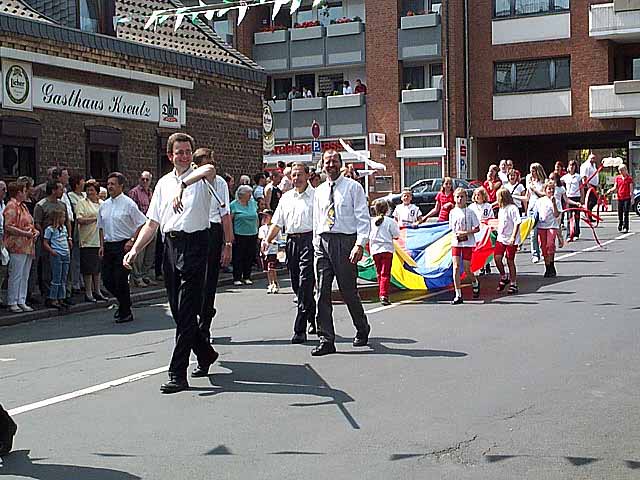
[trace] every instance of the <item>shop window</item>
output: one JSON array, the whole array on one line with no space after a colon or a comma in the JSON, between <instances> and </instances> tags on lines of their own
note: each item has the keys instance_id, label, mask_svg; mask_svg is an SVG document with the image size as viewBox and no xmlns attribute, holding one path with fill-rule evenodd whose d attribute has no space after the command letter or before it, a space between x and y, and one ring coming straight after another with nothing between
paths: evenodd
<instances>
[{"instance_id":1,"label":"shop window","mask_svg":"<svg viewBox=\"0 0 640 480\"><path fill-rule=\"evenodd\" d=\"M404 137L403 142L403 146L405 149L410 148L427 148L442 147L442 142L443 138L441 134L436 135L430 135L410 136Z\"/></svg>"},{"instance_id":2,"label":"shop window","mask_svg":"<svg viewBox=\"0 0 640 480\"><path fill-rule=\"evenodd\" d=\"M494 18L500 18L533 15L549 14L561 12L568 12L570 9L570 0L494 0Z\"/></svg>"},{"instance_id":3,"label":"shop window","mask_svg":"<svg viewBox=\"0 0 640 480\"><path fill-rule=\"evenodd\" d=\"M79 28L84 31L115 36L113 21L115 14L115 0L78 0L79 20Z\"/></svg>"},{"instance_id":4,"label":"shop window","mask_svg":"<svg viewBox=\"0 0 640 480\"><path fill-rule=\"evenodd\" d=\"M5 180L22 176L27 176L35 178L36 155L35 140L5 137L0 137L0 178Z\"/></svg>"},{"instance_id":5,"label":"shop window","mask_svg":"<svg viewBox=\"0 0 640 480\"><path fill-rule=\"evenodd\" d=\"M566 89L571 87L570 74L570 61L568 57L558 59L550 59L496 63L494 69L494 93L514 93Z\"/></svg>"},{"instance_id":6,"label":"shop window","mask_svg":"<svg viewBox=\"0 0 640 480\"><path fill-rule=\"evenodd\" d=\"M424 179L442 179L442 160L439 156L435 158L416 158L406 159L403 161L404 175L404 180L405 186L410 186Z\"/></svg>"},{"instance_id":7,"label":"shop window","mask_svg":"<svg viewBox=\"0 0 640 480\"><path fill-rule=\"evenodd\" d=\"M425 78L425 66L410 66L403 68L403 84L405 90L418 89L424 89L426 85Z\"/></svg>"}]
</instances>

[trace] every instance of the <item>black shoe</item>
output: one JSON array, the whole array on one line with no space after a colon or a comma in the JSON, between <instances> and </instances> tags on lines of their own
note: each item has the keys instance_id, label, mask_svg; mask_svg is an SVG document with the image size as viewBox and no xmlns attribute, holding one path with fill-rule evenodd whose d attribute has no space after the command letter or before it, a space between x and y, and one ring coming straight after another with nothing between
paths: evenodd
<instances>
[{"instance_id":1,"label":"black shoe","mask_svg":"<svg viewBox=\"0 0 640 480\"><path fill-rule=\"evenodd\" d=\"M322 356L330 354L336 353L336 348L334 343L326 342L321 342L319 346L313 349L311 353L312 356Z\"/></svg>"},{"instance_id":2,"label":"black shoe","mask_svg":"<svg viewBox=\"0 0 640 480\"><path fill-rule=\"evenodd\" d=\"M62 303L67 306L71 306L75 305L75 302L69 297L68 297L64 299L63 298Z\"/></svg>"},{"instance_id":3,"label":"black shoe","mask_svg":"<svg viewBox=\"0 0 640 480\"><path fill-rule=\"evenodd\" d=\"M206 377L209 376L209 370L211 366L219 357L219 353L214 350L213 355L210 360L210 362L206 365L197 365L191 374L191 377L196 378Z\"/></svg>"},{"instance_id":4,"label":"black shoe","mask_svg":"<svg viewBox=\"0 0 640 480\"><path fill-rule=\"evenodd\" d=\"M380 298L380 303L384 306L392 305L391 304L391 302L388 297L382 296Z\"/></svg>"},{"instance_id":5,"label":"black shoe","mask_svg":"<svg viewBox=\"0 0 640 480\"><path fill-rule=\"evenodd\" d=\"M303 333L299 334L295 333L291 339L291 343L294 344L302 344L306 342L307 338L305 334Z\"/></svg>"},{"instance_id":6,"label":"black shoe","mask_svg":"<svg viewBox=\"0 0 640 480\"><path fill-rule=\"evenodd\" d=\"M480 286L479 282L475 285L476 286L472 285L472 298L476 299L479 298L480 294Z\"/></svg>"},{"instance_id":7,"label":"black shoe","mask_svg":"<svg viewBox=\"0 0 640 480\"><path fill-rule=\"evenodd\" d=\"M98 301L106 301L109 299L106 297L101 293L97 293L96 291L93 295L94 298Z\"/></svg>"},{"instance_id":8,"label":"black shoe","mask_svg":"<svg viewBox=\"0 0 640 480\"><path fill-rule=\"evenodd\" d=\"M622 232L623 228L620 224L618 227L618 232Z\"/></svg>"},{"instance_id":9,"label":"black shoe","mask_svg":"<svg viewBox=\"0 0 640 480\"><path fill-rule=\"evenodd\" d=\"M160 389L161 393L166 394L170 394L179 392L188 389L189 385L186 378L179 378L175 376L170 374L169 377L169 381L161 385Z\"/></svg>"},{"instance_id":10,"label":"black shoe","mask_svg":"<svg viewBox=\"0 0 640 480\"><path fill-rule=\"evenodd\" d=\"M90 297L86 295L85 296L85 302L92 303L97 303L97 299L94 297Z\"/></svg>"},{"instance_id":11,"label":"black shoe","mask_svg":"<svg viewBox=\"0 0 640 480\"><path fill-rule=\"evenodd\" d=\"M17 431L17 426L9 416L8 421L9 421L8 430L0 436L0 456L8 454L12 450L13 444L13 439Z\"/></svg>"},{"instance_id":12,"label":"black shoe","mask_svg":"<svg viewBox=\"0 0 640 480\"><path fill-rule=\"evenodd\" d=\"M308 334L313 335L317 335L317 330L315 325L311 324L308 327L307 332Z\"/></svg>"},{"instance_id":13,"label":"black shoe","mask_svg":"<svg viewBox=\"0 0 640 480\"><path fill-rule=\"evenodd\" d=\"M554 278L558 275L557 274L554 263L551 263L550 266L550 272L549 276L550 278Z\"/></svg>"},{"instance_id":14,"label":"black shoe","mask_svg":"<svg viewBox=\"0 0 640 480\"><path fill-rule=\"evenodd\" d=\"M115 321L115 323L119 324L123 323L127 323L133 321L134 319L132 312L131 311L127 314L122 316L118 316Z\"/></svg>"},{"instance_id":15,"label":"black shoe","mask_svg":"<svg viewBox=\"0 0 640 480\"><path fill-rule=\"evenodd\" d=\"M551 270L549 265L546 265L545 268L545 272L543 276L545 278L550 278L551 274Z\"/></svg>"},{"instance_id":16,"label":"black shoe","mask_svg":"<svg viewBox=\"0 0 640 480\"><path fill-rule=\"evenodd\" d=\"M353 340L352 345L355 347L362 347L367 345L368 344L368 340L371 329L370 325L367 325L366 333L362 334L358 333L354 339Z\"/></svg>"},{"instance_id":17,"label":"black shoe","mask_svg":"<svg viewBox=\"0 0 640 480\"><path fill-rule=\"evenodd\" d=\"M451 302L452 305L458 305L463 303L463 299L460 295L460 297L456 296Z\"/></svg>"},{"instance_id":18,"label":"black shoe","mask_svg":"<svg viewBox=\"0 0 640 480\"><path fill-rule=\"evenodd\" d=\"M113 316L116 321L120 316L120 312L119 308L116 308L116 309Z\"/></svg>"}]
</instances>

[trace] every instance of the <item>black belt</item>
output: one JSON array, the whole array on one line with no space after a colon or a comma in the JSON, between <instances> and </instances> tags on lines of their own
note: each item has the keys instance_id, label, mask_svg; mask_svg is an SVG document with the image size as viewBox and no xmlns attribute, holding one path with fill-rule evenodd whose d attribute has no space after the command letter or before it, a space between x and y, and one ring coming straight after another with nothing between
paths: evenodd
<instances>
[{"instance_id":1,"label":"black belt","mask_svg":"<svg viewBox=\"0 0 640 480\"><path fill-rule=\"evenodd\" d=\"M287 233L287 237L290 238L301 238L310 235L311 235L314 233L311 231L307 232L299 233Z\"/></svg>"},{"instance_id":2,"label":"black belt","mask_svg":"<svg viewBox=\"0 0 640 480\"><path fill-rule=\"evenodd\" d=\"M178 231L174 231L166 232L165 235L167 237L174 240L179 239L185 239L201 235L207 232L205 231L207 230L199 230L201 231L190 232Z\"/></svg>"}]
</instances>

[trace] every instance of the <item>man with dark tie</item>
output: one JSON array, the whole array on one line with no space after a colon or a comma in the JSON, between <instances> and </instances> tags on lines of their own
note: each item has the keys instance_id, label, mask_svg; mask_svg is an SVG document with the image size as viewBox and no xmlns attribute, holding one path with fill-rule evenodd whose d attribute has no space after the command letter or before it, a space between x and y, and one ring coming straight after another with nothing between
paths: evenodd
<instances>
[{"instance_id":1,"label":"man with dark tie","mask_svg":"<svg viewBox=\"0 0 640 480\"><path fill-rule=\"evenodd\" d=\"M317 310L316 321L321 344L311 352L314 357L335 353L335 333L332 312L331 289L335 277L343 299L347 306L356 330L353 346L359 347L367 345L370 329L357 289L357 263L362 258L364 248L367 243L370 230L370 218L366 196L363 188L358 182L340 175L342 160L340 154L334 150L324 151L322 163L328 179L315 190L313 216L314 249L315 253L314 266L317 288Z\"/></svg>"}]
</instances>

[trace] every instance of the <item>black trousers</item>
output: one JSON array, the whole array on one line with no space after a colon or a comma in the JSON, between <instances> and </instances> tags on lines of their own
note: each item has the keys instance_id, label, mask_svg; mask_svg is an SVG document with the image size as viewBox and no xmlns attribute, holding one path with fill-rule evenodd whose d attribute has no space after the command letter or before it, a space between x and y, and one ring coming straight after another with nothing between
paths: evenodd
<instances>
[{"instance_id":1,"label":"black trousers","mask_svg":"<svg viewBox=\"0 0 640 480\"><path fill-rule=\"evenodd\" d=\"M580 212L569 212L569 215L573 215L575 227L574 228L574 237L580 237ZM582 197L567 197L571 200L575 202L580 203ZM567 232L567 238L570 238L571 233L570 230L570 222L568 217Z\"/></svg>"},{"instance_id":2,"label":"black trousers","mask_svg":"<svg viewBox=\"0 0 640 480\"><path fill-rule=\"evenodd\" d=\"M596 187L596 194L594 194L594 193L587 195L592 185L588 185L584 187L585 196L587 204L586 205L587 210L592 211L594 207L595 207L597 203L597 199L596 197L597 191L598 189Z\"/></svg>"},{"instance_id":3,"label":"black trousers","mask_svg":"<svg viewBox=\"0 0 640 480\"><path fill-rule=\"evenodd\" d=\"M209 339L211 334L210 331L212 320L215 314L215 298L219 276L220 268L220 263L223 245L223 229L221 223L211 223L208 232L207 264L205 286L202 307L199 316L199 327L205 338Z\"/></svg>"},{"instance_id":4,"label":"black trousers","mask_svg":"<svg viewBox=\"0 0 640 480\"><path fill-rule=\"evenodd\" d=\"M10 430L10 428L15 427L15 423L0 404L0 438L5 436Z\"/></svg>"},{"instance_id":5,"label":"black trousers","mask_svg":"<svg viewBox=\"0 0 640 480\"><path fill-rule=\"evenodd\" d=\"M256 258L257 248L257 235L235 235L235 240L233 246L232 258L233 268L233 277L234 281L246 279L250 279L252 266Z\"/></svg>"},{"instance_id":6,"label":"black trousers","mask_svg":"<svg viewBox=\"0 0 640 480\"><path fill-rule=\"evenodd\" d=\"M131 301L129 284L128 279L130 271L123 266L124 248L127 240L117 242L104 242L104 254L102 262L102 273L104 284L107 289L118 300L120 316L125 316L129 314L131 309Z\"/></svg>"},{"instance_id":7,"label":"black trousers","mask_svg":"<svg viewBox=\"0 0 640 480\"><path fill-rule=\"evenodd\" d=\"M208 243L208 229L192 233L169 233L165 235L163 270L164 279L170 307L176 326L176 335L175 346L169 368L169 373L181 379L186 379L190 353L194 352L200 365L205 365L211 362L214 351L201 331L198 326L197 317L201 309L206 277L206 270L203 266L203 259L207 259Z\"/></svg>"},{"instance_id":8,"label":"black trousers","mask_svg":"<svg viewBox=\"0 0 640 480\"><path fill-rule=\"evenodd\" d=\"M631 199L624 200L618 200L618 228L628 230L629 228L629 214L631 206Z\"/></svg>"},{"instance_id":9,"label":"black trousers","mask_svg":"<svg viewBox=\"0 0 640 480\"><path fill-rule=\"evenodd\" d=\"M294 333L299 334L305 334L307 323L315 326L315 321L316 305L314 295L314 291L315 281L313 267L314 258L313 233L309 232L301 235L288 235L286 245L287 265L290 275L292 287L298 299L297 313L294 325Z\"/></svg>"}]
</instances>

